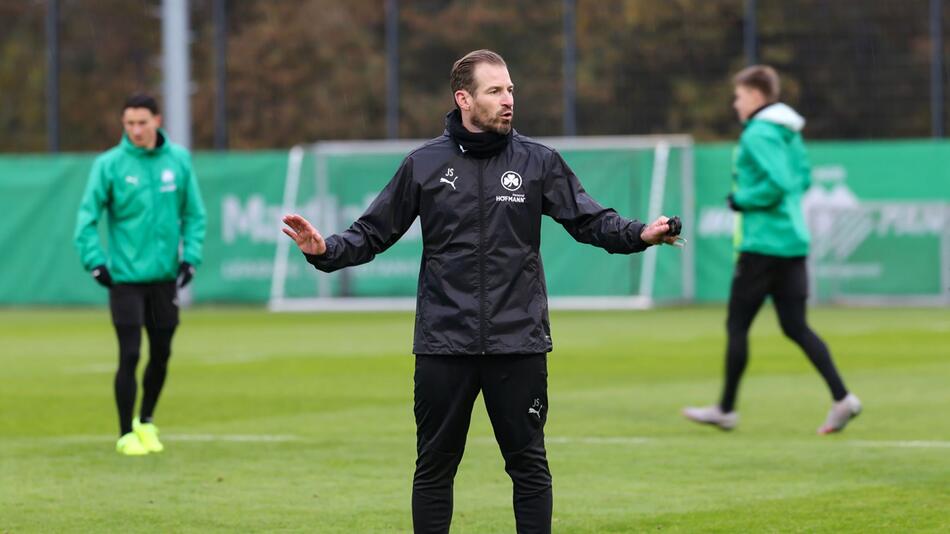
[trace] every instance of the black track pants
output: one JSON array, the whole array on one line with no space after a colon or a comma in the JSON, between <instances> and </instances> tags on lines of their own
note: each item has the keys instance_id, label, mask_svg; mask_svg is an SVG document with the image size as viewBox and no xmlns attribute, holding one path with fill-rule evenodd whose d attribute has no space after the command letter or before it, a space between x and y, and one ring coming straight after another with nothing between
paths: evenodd
<instances>
[{"instance_id":1,"label":"black track pants","mask_svg":"<svg viewBox=\"0 0 950 534\"><path fill-rule=\"evenodd\" d=\"M179 312L177 298L177 288L174 281L153 283L133 284L116 284L110 290L110 309L119 344L119 360L114 382L115 397L119 418L120 436L132 431L132 421L137 392L136 371L140 357L141 333L143 325L147 331L149 343L149 359L143 379L143 397L140 415L142 420L147 421L151 419L166 378L168 361L170 357L172 337L179 322Z\"/></svg>"},{"instance_id":2,"label":"black track pants","mask_svg":"<svg viewBox=\"0 0 950 534\"><path fill-rule=\"evenodd\" d=\"M453 507L453 481L462 457L474 402L481 390L497 441L505 461L505 468L513 483L513 504L518 533L547 533L551 532L552 484L544 446L543 428L548 414L546 354L528 355L442 356L416 355L414 407L417 430L417 458L412 495L413 524L415 533L448 533Z\"/></svg>"},{"instance_id":3,"label":"black track pants","mask_svg":"<svg viewBox=\"0 0 950 534\"><path fill-rule=\"evenodd\" d=\"M137 392L136 371L140 357L141 333L141 326L115 325L119 347L119 361L114 381L115 399L119 417L120 436L131 431L133 415ZM147 421L151 419L160 394L164 384L171 351L171 343L175 328L155 328L151 327L147 329L149 341L149 359L143 379L143 397L140 416L142 420Z\"/></svg>"},{"instance_id":4,"label":"black track pants","mask_svg":"<svg viewBox=\"0 0 950 534\"><path fill-rule=\"evenodd\" d=\"M806 320L807 278L805 258L784 258L746 253L742 253L735 268L728 308L727 329L728 339L725 366L725 379L719 407L726 412L734 411L740 382L748 361L748 332L754 319L767 296L771 296L783 333L799 346L825 381L834 401L844 399L848 392L835 366L826 344L808 325Z\"/></svg>"}]
</instances>

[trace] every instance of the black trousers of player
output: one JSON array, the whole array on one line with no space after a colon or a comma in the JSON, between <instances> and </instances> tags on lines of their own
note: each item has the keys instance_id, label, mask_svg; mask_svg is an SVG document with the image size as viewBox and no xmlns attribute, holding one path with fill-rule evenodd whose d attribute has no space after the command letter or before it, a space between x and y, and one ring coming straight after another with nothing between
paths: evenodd
<instances>
[{"instance_id":1,"label":"black trousers of player","mask_svg":"<svg viewBox=\"0 0 950 534\"><path fill-rule=\"evenodd\" d=\"M453 481L463 454L474 403L480 390L505 463L505 469L513 483L513 505L518 533L549 533L551 529L552 503L552 481L545 450L543 429L548 414L546 354L527 355L492 355L470 356L416 355L414 408L417 430L417 459L412 492L412 514L415 533L448 533L453 509Z\"/></svg>"},{"instance_id":2,"label":"black trousers of player","mask_svg":"<svg viewBox=\"0 0 950 534\"><path fill-rule=\"evenodd\" d=\"M136 370L139 362L142 330L144 325L149 341L149 359L143 378L143 396L140 411L140 419L146 422L151 420L167 374L167 367L171 352L171 343L179 318L177 300L177 289L175 281L161 283L141 284L116 284L110 290L110 305L113 323L117 335L119 348L119 362L114 381L115 399L119 417L120 436L132 431L132 421L137 392Z\"/></svg>"},{"instance_id":3,"label":"black trousers of player","mask_svg":"<svg viewBox=\"0 0 950 534\"><path fill-rule=\"evenodd\" d=\"M785 258L744 252L740 255L735 268L728 308L727 328L728 340L726 355L725 378L720 407L726 413L734 410L738 388L748 360L748 332L754 319L767 296L771 296L783 333L800 347L824 379L835 401L843 399L848 392L833 362L826 344L808 325L806 319L806 302L808 291L806 257Z\"/></svg>"}]
</instances>

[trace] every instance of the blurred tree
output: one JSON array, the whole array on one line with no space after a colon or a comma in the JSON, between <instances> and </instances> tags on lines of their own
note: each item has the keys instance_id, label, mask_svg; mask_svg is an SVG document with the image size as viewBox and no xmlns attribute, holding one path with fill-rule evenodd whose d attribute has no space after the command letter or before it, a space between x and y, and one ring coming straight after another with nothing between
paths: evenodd
<instances>
[{"instance_id":1,"label":"blurred tree","mask_svg":"<svg viewBox=\"0 0 950 534\"><path fill-rule=\"evenodd\" d=\"M46 150L45 103L45 72L44 25L45 11L43 2L2 2L0 6L0 151L35 152Z\"/></svg>"},{"instance_id":2,"label":"blurred tree","mask_svg":"<svg viewBox=\"0 0 950 534\"><path fill-rule=\"evenodd\" d=\"M734 130L729 106L731 89L728 85L730 72L740 65L742 54L742 0L722 0L715 2L700 0L580 0L578 4L578 33L579 61L578 72L579 128L581 134L640 134L689 132L701 139L713 138Z\"/></svg>"},{"instance_id":3,"label":"blurred tree","mask_svg":"<svg viewBox=\"0 0 950 534\"><path fill-rule=\"evenodd\" d=\"M271 148L324 139L371 139L385 136L384 0L302 0L296 1L230 0L228 12L228 113L231 148ZM742 66L743 0L577 0L578 89L578 127L581 135L687 132L702 140L734 138L740 128L731 109L730 76ZM929 136L929 43L926 0L797 0L785 2L759 2L760 59L775 65L783 75L784 98L809 118L808 138L888 138ZM492 48L506 57L516 88L516 128L530 136L560 135L562 123L562 2L527 0L400 0L400 136L428 138L441 133L443 115L453 106L447 79L454 59L475 48ZM161 96L161 0L61 0L61 117L63 150L101 150L115 143L121 133L117 110L128 93L145 90ZM0 1L0 151L45 151L45 0ZM193 136L196 149L212 146L214 99L211 0L192 0ZM950 9L944 9L944 29L948 29Z\"/></svg>"},{"instance_id":4,"label":"blurred tree","mask_svg":"<svg viewBox=\"0 0 950 534\"><path fill-rule=\"evenodd\" d=\"M825 0L799 0L794 4L775 2L760 2L761 59L776 66L787 78L786 88L792 97L801 102L800 110L809 120L806 132L812 138L863 138L923 137L930 134L929 80L930 44L928 32L928 0L906 0L886 2L845 2Z\"/></svg>"},{"instance_id":5,"label":"blurred tree","mask_svg":"<svg viewBox=\"0 0 950 534\"><path fill-rule=\"evenodd\" d=\"M122 132L120 120L121 107L127 96L135 92L147 92L161 97L161 78L160 65L161 41L160 0L100 0L94 1L66 0L61 2L61 133L63 150L102 150L116 144Z\"/></svg>"},{"instance_id":6,"label":"blurred tree","mask_svg":"<svg viewBox=\"0 0 950 534\"><path fill-rule=\"evenodd\" d=\"M276 2L255 0L231 3L229 16L228 69L229 134L232 148L285 147L298 143L335 138L378 138L384 135L383 107L385 86L382 2L340 2L333 0L313 0L305 2ZM200 38L196 47L195 78L197 85L194 127L196 146L211 146L213 131L212 99L213 95L210 2L204 2L206 10L196 31Z\"/></svg>"},{"instance_id":7,"label":"blurred tree","mask_svg":"<svg viewBox=\"0 0 950 534\"><path fill-rule=\"evenodd\" d=\"M403 32L401 79L403 87L402 135L416 137L432 137L442 132L444 114L455 107L449 83L450 72L454 61L469 51L486 48L496 51L506 59L515 89L515 128L529 136L558 135L561 129L561 69L562 47L560 2L550 2L544 5L549 9L539 9L536 0L469 1L427 1L407 2L402 16Z\"/></svg>"}]
</instances>

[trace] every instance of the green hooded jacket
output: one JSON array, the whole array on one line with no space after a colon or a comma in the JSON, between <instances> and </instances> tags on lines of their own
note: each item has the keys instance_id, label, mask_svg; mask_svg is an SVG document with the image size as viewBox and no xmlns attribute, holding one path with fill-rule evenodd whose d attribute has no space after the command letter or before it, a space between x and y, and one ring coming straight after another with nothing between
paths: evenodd
<instances>
[{"instance_id":1,"label":"green hooded jacket","mask_svg":"<svg viewBox=\"0 0 950 534\"><path fill-rule=\"evenodd\" d=\"M777 102L764 108L748 121L741 136L735 158L733 202L741 210L737 223L736 243L738 251L785 257L805 256L808 252L810 239L801 204L802 196L811 184L810 165L801 134L805 120L789 106Z\"/></svg>"},{"instance_id":2,"label":"green hooded jacket","mask_svg":"<svg viewBox=\"0 0 950 534\"><path fill-rule=\"evenodd\" d=\"M106 263L114 283L136 283L170 281L176 279L180 260L198 266L201 262L206 223L205 210L192 166L190 154L185 148L170 142L163 131L159 130L159 143L155 149L138 148L124 135L119 145L100 155L94 162L78 212L74 241L84 267L89 270ZM100 239L98 224L104 210L107 214L109 247L108 259ZM179 258L179 248L183 241L182 254Z\"/></svg>"}]
</instances>

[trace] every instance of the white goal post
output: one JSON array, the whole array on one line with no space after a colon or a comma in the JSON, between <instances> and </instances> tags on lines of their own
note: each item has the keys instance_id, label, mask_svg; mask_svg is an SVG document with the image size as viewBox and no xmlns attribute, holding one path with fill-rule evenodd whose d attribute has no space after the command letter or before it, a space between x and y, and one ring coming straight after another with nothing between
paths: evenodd
<instances>
[{"instance_id":1,"label":"white goal post","mask_svg":"<svg viewBox=\"0 0 950 534\"><path fill-rule=\"evenodd\" d=\"M663 213L681 216L684 235L691 235L695 224L693 219L695 194L693 160L693 139L687 135L652 135L648 136L616 136L539 138L538 141L563 153L587 188L584 175L569 158L572 153L581 154L596 162L597 154L628 154L647 159L648 169L640 173L647 191L642 203L634 185L629 187L642 211L622 214L651 221ZM317 206L309 214L316 226L327 235L345 229L359 213L343 205L335 188L331 169L341 157L359 166L361 161L383 157L400 158L422 144L425 140L398 140L394 141L334 141L295 146L289 152L282 206L283 213L296 212L302 205ZM276 246L268 308L272 311L368 311L413 310L415 306L415 291L403 290L401 294L363 292L360 296L341 295L341 289L352 284L350 269L328 274L306 269L309 282L297 283L297 292L292 292L288 281L292 270L288 266L294 251L290 239L279 239ZM663 252L677 255L676 296L657 296L658 247L652 247L638 257L636 265L631 261L629 290L623 293L558 295L549 282L550 304L553 309L595 310L600 309L645 309L653 307L658 301L691 302L695 294L695 251L690 246ZM313 162L312 200L307 204L300 198L308 158ZM392 270L410 271L408 260ZM594 197L609 207L616 202L610 198L600 198ZM393 166L388 175L371 177L377 181L390 179ZM366 176L350 176L350 183ZM416 274L420 257L415 256ZM406 281L412 273L402 272ZM374 187L371 191L378 192L381 187Z\"/></svg>"}]
</instances>

